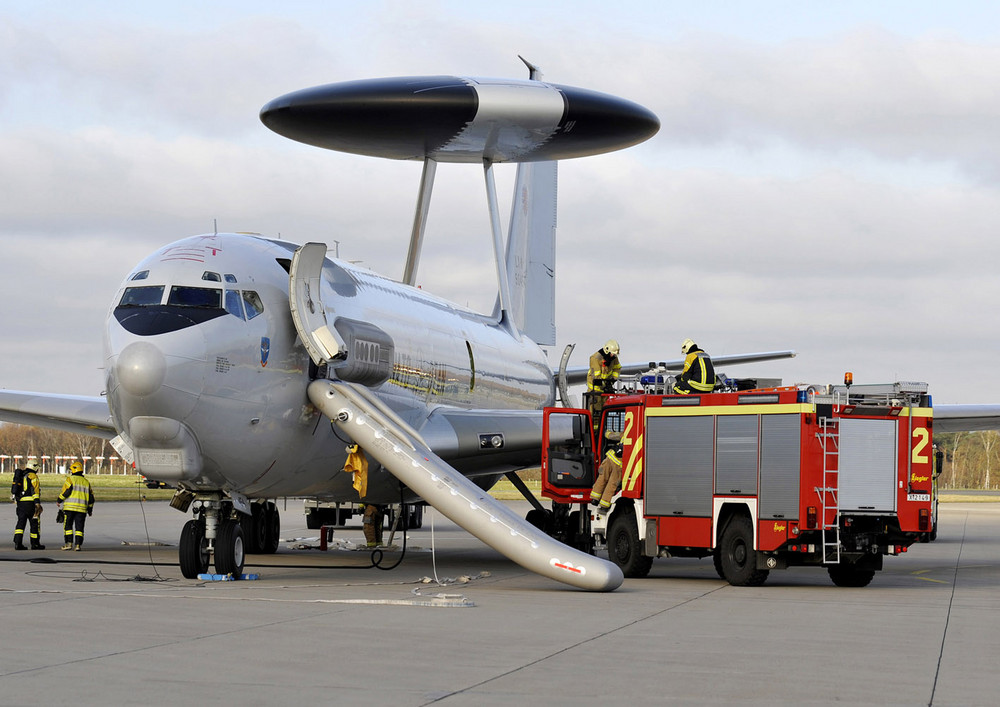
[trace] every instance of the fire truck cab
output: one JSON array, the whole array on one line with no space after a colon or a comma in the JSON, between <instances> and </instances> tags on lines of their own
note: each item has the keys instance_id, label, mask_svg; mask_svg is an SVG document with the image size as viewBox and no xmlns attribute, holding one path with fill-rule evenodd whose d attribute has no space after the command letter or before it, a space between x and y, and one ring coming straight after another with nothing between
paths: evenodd
<instances>
[{"instance_id":1,"label":"fire truck cab","mask_svg":"<svg viewBox=\"0 0 1000 707\"><path fill-rule=\"evenodd\" d=\"M912 543L932 539L934 462L931 400L924 382L881 385L784 387L693 395L651 394L642 389L606 397L599 424L593 426L587 409L546 408L545 413L541 494L554 503L547 525L563 542L592 551L603 547L628 577L644 577L657 557L712 557L719 576L736 586L764 584L770 570L799 565L825 566L836 586L865 587L882 567L883 556L904 553ZM610 437L621 437L622 483L606 515L591 505L591 489Z\"/></svg>"}]
</instances>

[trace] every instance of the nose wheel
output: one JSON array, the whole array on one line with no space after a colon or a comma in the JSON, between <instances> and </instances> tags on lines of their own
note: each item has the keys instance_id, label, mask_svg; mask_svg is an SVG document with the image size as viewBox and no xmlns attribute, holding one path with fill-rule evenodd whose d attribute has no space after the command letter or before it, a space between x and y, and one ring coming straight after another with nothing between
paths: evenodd
<instances>
[{"instance_id":1,"label":"nose wheel","mask_svg":"<svg viewBox=\"0 0 1000 707\"><path fill-rule=\"evenodd\" d=\"M213 555L216 572L221 575L230 575L235 578L242 577L247 549L246 536L240 520L232 517L232 508L213 499L201 500L195 517L184 524L179 543L179 563L184 578L194 579L208 571ZM277 535L277 508L267 518L273 522L273 535Z\"/></svg>"},{"instance_id":2,"label":"nose wheel","mask_svg":"<svg viewBox=\"0 0 1000 707\"><path fill-rule=\"evenodd\" d=\"M200 574L207 572L210 564L211 554L205 532L204 521L200 519L191 519L185 524L182 530L179 545L179 560L182 573L185 578L194 579Z\"/></svg>"},{"instance_id":3,"label":"nose wheel","mask_svg":"<svg viewBox=\"0 0 1000 707\"><path fill-rule=\"evenodd\" d=\"M245 548L242 527L238 520L230 519L222 522L217 535L215 546L215 566L217 574L230 575L237 578L242 575L245 561Z\"/></svg>"}]
</instances>

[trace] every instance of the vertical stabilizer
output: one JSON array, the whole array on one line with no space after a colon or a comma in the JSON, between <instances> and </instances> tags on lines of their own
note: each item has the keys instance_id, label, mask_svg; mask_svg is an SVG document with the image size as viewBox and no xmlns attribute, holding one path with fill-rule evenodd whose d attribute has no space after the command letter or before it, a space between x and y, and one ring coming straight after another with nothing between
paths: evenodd
<instances>
[{"instance_id":1,"label":"vertical stabilizer","mask_svg":"<svg viewBox=\"0 0 1000 707\"><path fill-rule=\"evenodd\" d=\"M535 342L542 345L554 345L556 340L555 321L555 239L557 216L557 162L526 162L518 165L506 254L506 265L511 297L509 312L512 324Z\"/></svg>"}]
</instances>

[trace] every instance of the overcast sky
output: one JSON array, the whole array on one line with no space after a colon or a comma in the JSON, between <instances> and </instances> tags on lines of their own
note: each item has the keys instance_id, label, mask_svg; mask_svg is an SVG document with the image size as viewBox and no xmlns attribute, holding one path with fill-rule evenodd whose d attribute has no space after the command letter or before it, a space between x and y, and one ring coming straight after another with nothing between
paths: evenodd
<instances>
[{"instance_id":1,"label":"overcast sky","mask_svg":"<svg viewBox=\"0 0 1000 707\"><path fill-rule=\"evenodd\" d=\"M619 339L626 362L678 358L680 341L690 336L712 354L795 348L796 360L727 370L732 375L778 375L787 383L837 382L851 369L857 382L927 381L937 402L1000 402L1000 331L994 306L1000 291L1000 4L959 2L509 2L486 5L463 2L241 2L226 3L2 2L0 11L0 388L96 395L103 389L102 331L112 298L128 270L150 251L182 237L213 231L252 231L296 241L339 241L340 255L394 278L401 277L421 165L340 154L291 142L265 129L257 116L262 105L281 94L315 85L362 78L431 74L527 78L518 53L542 67L546 80L620 95L654 110L663 126L652 140L623 152L561 163L557 270L558 344L549 355L555 365L566 343L579 345L571 363L581 365L609 336ZM425 289L487 311L496 297L482 170L476 166L441 165L418 279ZM502 198L512 182L513 167L497 168Z\"/></svg>"}]
</instances>

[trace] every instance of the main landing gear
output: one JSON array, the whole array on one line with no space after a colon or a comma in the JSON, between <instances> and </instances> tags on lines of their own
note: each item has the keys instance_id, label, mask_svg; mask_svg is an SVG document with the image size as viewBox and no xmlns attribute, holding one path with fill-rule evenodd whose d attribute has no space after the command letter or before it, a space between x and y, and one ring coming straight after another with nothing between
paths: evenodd
<instances>
[{"instance_id":1,"label":"main landing gear","mask_svg":"<svg viewBox=\"0 0 1000 707\"><path fill-rule=\"evenodd\" d=\"M242 574L247 553L263 553L270 554L276 552L279 543L280 521L278 509L273 502L252 502L250 516L234 509L230 501L222 499L221 495L210 496L200 496L194 503L194 518L186 522L181 533L179 545L179 560L182 573L185 578L193 579L208 571L213 555L216 573L239 578Z\"/></svg>"}]
</instances>

